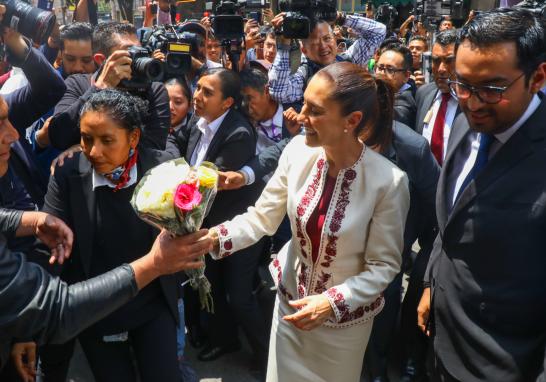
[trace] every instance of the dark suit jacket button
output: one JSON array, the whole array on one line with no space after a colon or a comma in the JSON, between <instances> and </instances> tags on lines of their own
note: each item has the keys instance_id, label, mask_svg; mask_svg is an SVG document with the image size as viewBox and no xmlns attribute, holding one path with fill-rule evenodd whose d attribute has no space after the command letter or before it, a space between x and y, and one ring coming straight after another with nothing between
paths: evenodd
<instances>
[{"instance_id":1,"label":"dark suit jacket button","mask_svg":"<svg viewBox=\"0 0 546 382\"><path fill-rule=\"evenodd\" d=\"M485 302L481 302L479 308L481 313L483 313L484 312L486 308L486 304Z\"/></svg>"}]
</instances>

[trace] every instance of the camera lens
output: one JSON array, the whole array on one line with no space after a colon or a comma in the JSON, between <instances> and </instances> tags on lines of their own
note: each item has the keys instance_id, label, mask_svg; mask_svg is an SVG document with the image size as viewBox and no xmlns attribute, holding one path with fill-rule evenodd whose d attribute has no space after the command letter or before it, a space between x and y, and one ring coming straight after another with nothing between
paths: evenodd
<instances>
[{"instance_id":1,"label":"camera lens","mask_svg":"<svg viewBox=\"0 0 546 382\"><path fill-rule=\"evenodd\" d=\"M145 57L141 57L133 60L133 66L132 70L135 76L143 76L147 77L151 81L161 81L164 73L163 68L162 62L156 59Z\"/></svg>"},{"instance_id":2,"label":"camera lens","mask_svg":"<svg viewBox=\"0 0 546 382\"><path fill-rule=\"evenodd\" d=\"M2 24L15 30L37 43L41 44L45 43L51 32L54 26L56 18L53 13L33 7L22 1L16 0L9 0L8 2L4 3L6 7L6 13Z\"/></svg>"}]
</instances>

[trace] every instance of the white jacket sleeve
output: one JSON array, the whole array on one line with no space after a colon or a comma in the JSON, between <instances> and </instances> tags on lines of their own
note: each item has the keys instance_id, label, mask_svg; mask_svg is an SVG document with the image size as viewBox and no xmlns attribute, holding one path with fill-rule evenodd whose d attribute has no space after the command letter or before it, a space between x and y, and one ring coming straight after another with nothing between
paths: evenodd
<instances>
[{"instance_id":1,"label":"white jacket sleeve","mask_svg":"<svg viewBox=\"0 0 546 382\"><path fill-rule=\"evenodd\" d=\"M289 144L285 149L281 155L278 166L273 176L267 184L258 200L254 206L249 208L247 212L237 216L233 219L217 226L213 228L218 232L220 244L220 249L218 253L211 253L212 257L217 260L230 255L235 252L248 247L260 240L263 236L272 235L276 232L286 214L287 208L287 176L290 165L289 154L291 145Z\"/></svg>"}]
</instances>

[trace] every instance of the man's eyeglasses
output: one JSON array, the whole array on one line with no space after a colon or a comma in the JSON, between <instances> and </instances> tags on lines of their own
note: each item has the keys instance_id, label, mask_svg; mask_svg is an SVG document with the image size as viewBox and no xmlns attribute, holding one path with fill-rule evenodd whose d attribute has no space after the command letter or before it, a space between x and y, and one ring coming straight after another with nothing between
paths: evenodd
<instances>
[{"instance_id":1,"label":"man's eyeglasses","mask_svg":"<svg viewBox=\"0 0 546 382\"><path fill-rule=\"evenodd\" d=\"M379 65L375 67L375 71L376 73L379 72L386 73L390 75L393 75L399 72L405 72L408 70L406 69L400 69L386 66L382 65Z\"/></svg>"},{"instance_id":2,"label":"man's eyeglasses","mask_svg":"<svg viewBox=\"0 0 546 382\"><path fill-rule=\"evenodd\" d=\"M468 100L474 93L481 102L489 104L497 104L502 100L503 94L506 91L526 73L523 73L515 79L509 84L505 86L484 86L476 87L457 81L448 81L450 89L452 95L460 100Z\"/></svg>"}]
</instances>

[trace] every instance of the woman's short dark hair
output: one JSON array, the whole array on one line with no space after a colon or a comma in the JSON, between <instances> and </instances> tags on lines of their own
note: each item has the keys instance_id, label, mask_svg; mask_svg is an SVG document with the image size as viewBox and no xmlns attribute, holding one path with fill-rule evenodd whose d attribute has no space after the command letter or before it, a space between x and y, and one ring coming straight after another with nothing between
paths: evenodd
<instances>
[{"instance_id":1,"label":"woman's short dark hair","mask_svg":"<svg viewBox=\"0 0 546 382\"><path fill-rule=\"evenodd\" d=\"M388 81L373 77L366 68L347 62L339 62L327 66L319 71L316 75L325 77L333 83L329 98L339 104L343 115L347 115L358 110L363 113L363 117L355 132L356 136L362 138L367 145L373 147L379 147L381 151L390 144L392 137L393 112L394 90Z\"/></svg>"},{"instance_id":2,"label":"woman's short dark hair","mask_svg":"<svg viewBox=\"0 0 546 382\"><path fill-rule=\"evenodd\" d=\"M530 11L523 9L515 9L501 8L486 12L481 12L470 22L463 27L459 33L456 48L466 39L475 47L487 47L495 44L507 42L514 42L517 49L518 68L525 73L527 84L531 75L538 67L542 63L546 61L546 40L544 23Z\"/></svg>"},{"instance_id":3,"label":"woman's short dark hair","mask_svg":"<svg viewBox=\"0 0 546 382\"><path fill-rule=\"evenodd\" d=\"M129 131L137 129L144 130L144 121L147 115L148 106L148 102L140 98L123 91L115 89L105 89L91 95L91 96L85 103L80 114L80 119L88 112L99 112L105 114L121 127Z\"/></svg>"},{"instance_id":4,"label":"woman's short dark hair","mask_svg":"<svg viewBox=\"0 0 546 382\"><path fill-rule=\"evenodd\" d=\"M178 85L182 88L182 92L189 102L191 103L192 96L190 88L185 78L178 77L174 77L174 78L169 79L163 84L166 86L171 86Z\"/></svg>"},{"instance_id":5,"label":"woman's short dark hair","mask_svg":"<svg viewBox=\"0 0 546 382\"><path fill-rule=\"evenodd\" d=\"M202 77L210 75L215 75L219 77L221 85L220 86L220 90L222 94L223 99L226 99L230 97L234 100L234 106L235 108L239 107L241 100L241 87L240 78L238 74L234 71L223 68L217 67L219 68L211 68L206 70L202 75Z\"/></svg>"}]
</instances>

